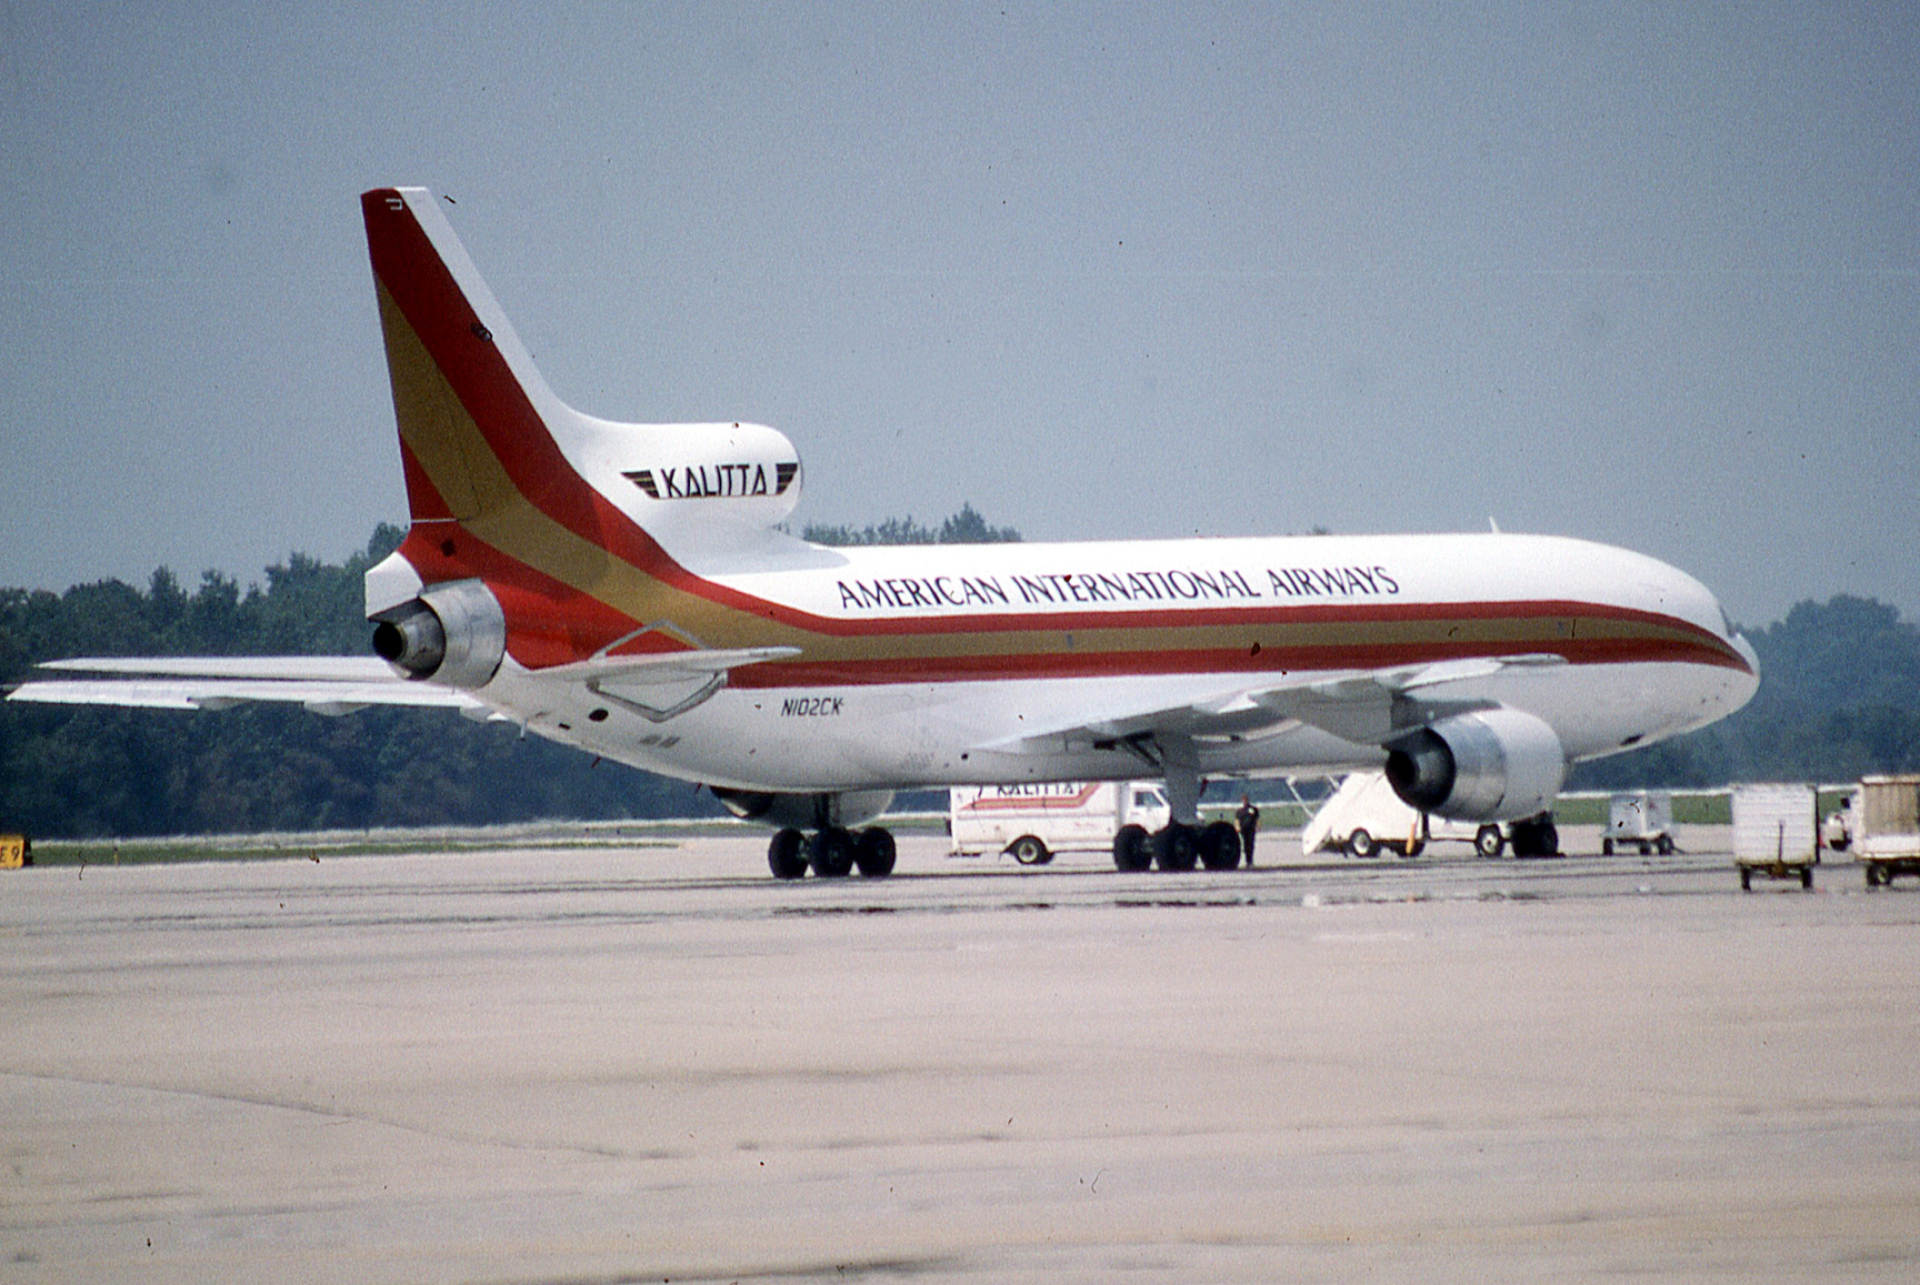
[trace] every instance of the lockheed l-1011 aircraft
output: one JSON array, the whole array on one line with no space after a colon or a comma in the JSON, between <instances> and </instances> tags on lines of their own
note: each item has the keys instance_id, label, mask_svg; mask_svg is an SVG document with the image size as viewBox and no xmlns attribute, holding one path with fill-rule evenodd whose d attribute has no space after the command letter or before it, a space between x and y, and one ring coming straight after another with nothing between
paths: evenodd
<instances>
[{"instance_id":1,"label":"lockheed l-1011 aircraft","mask_svg":"<svg viewBox=\"0 0 1920 1285\"><path fill-rule=\"evenodd\" d=\"M1199 826L1202 779L1381 766L1411 805L1450 819L1514 822L1515 851L1552 850L1550 809L1571 763L1672 737L1737 710L1757 687L1757 660L1699 581L1648 556L1572 539L1503 534L1151 540L1125 542L826 548L782 530L802 493L800 458L782 433L749 422L655 425L610 422L572 410L548 387L427 190L372 190L361 198L391 376L411 526L399 549L365 576L375 658L123 658L56 661L51 668L113 677L36 679L11 699L206 709L255 700L293 701L333 715L376 704L454 707L648 770L706 784L735 812L776 826L768 861L778 877L890 873L894 839L870 821L901 787L1164 777L1173 820L1154 835L1130 826L1114 842L1121 869L1231 867L1240 853L1231 825Z\"/></svg>"}]
</instances>

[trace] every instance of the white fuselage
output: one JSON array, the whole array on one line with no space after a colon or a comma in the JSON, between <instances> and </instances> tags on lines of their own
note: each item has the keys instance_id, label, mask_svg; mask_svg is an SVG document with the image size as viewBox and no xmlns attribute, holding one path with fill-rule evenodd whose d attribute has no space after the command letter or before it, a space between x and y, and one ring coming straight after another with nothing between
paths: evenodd
<instances>
[{"instance_id":1,"label":"white fuselage","mask_svg":"<svg viewBox=\"0 0 1920 1285\"><path fill-rule=\"evenodd\" d=\"M784 540L723 566L688 568L712 585L868 638L862 658L832 665L746 667L703 703L658 723L616 708L592 721L605 702L583 684L545 678L508 660L479 697L534 732L646 770L737 788L796 791L1140 776L1143 764L1096 729L1181 706L1205 713L1194 738L1202 774L1254 775L1378 764L1383 750L1262 709L1248 694L1277 687L1323 684L1393 665L1460 664L1462 657L1563 650L1570 663L1512 666L1435 685L1449 702L1499 704L1532 713L1555 729L1569 762L1647 744L1713 721L1745 702L1758 681L1752 669L1579 639L1597 621L1672 622L1739 649L1713 596L1695 579L1654 559L1616 548L1563 538L1489 534L830 548ZM1183 654L1155 648L1158 631L1226 619L1263 622L1287 648L1289 663L1193 667ZM1019 655L991 655L979 665L888 663L888 638L971 620L1024 632ZM1139 630L1140 647L1079 665L1077 645ZM1477 637L1464 651L1445 644L1448 631ZM1419 636L1403 638L1409 620L1427 625Z\"/></svg>"}]
</instances>

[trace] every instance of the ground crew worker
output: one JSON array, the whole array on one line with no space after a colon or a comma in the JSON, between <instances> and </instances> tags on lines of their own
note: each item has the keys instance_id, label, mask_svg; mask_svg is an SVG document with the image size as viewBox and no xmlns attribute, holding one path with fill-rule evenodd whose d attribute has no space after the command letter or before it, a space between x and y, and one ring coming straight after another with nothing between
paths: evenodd
<instances>
[{"instance_id":1,"label":"ground crew worker","mask_svg":"<svg viewBox=\"0 0 1920 1285\"><path fill-rule=\"evenodd\" d=\"M1255 843L1261 810L1252 804L1248 795L1243 794L1241 804L1234 815L1241 840L1246 865L1250 868L1254 865Z\"/></svg>"}]
</instances>

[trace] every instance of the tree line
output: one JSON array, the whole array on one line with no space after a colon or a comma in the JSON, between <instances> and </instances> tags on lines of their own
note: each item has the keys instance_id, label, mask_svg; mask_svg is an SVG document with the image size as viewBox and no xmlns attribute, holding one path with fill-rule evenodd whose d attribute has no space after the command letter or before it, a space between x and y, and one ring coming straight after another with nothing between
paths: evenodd
<instances>
[{"instance_id":1,"label":"tree line","mask_svg":"<svg viewBox=\"0 0 1920 1285\"><path fill-rule=\"evenodd\" d=\"M500 724L476 724L452 712L373 708L335 719L264 703L202 713L0 703L0 828L50 837L128 836L517 821L715 815L720 809L692 785L604 762ZM1842 596L1797 604L1780 623L1747 632L1761 658L1762 682L1753 703L1731 718L1683 739L1578 767L1568 788L1707 787L1742 780L1849 780L1867 772L1920 770L1920 630L1878 600ZM25 680L36 661L73 656L189 654L368 654L361 576L399 543L403 530L383 523L362 551L335 565L296 553L248 587L211 571L190 591L163 567L142 590L113 579L54 592L0 588L0 685ZM1013 528L993 528L969 505L935 528L900 519L864 528L808 526L804 535L821 543L1017 541Z\"/></svg>"}]
</instances>

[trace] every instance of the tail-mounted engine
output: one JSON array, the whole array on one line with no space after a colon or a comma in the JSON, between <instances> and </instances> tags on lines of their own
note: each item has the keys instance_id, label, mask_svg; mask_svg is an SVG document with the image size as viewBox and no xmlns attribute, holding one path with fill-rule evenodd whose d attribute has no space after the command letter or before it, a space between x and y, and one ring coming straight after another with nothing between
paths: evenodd
<instances>
[{"instance_id":1,"label":"tail-mounted engine","mask_svg":"<svg viewBox=\"0 0 1920 1285\"><path fill-rule=\"evenodd\" d=\"M491 591L478 578L437 584L422 590L417 597L374 616L373 648L378 655L405 670L413 678L461 688L480 688L492 679L505 653L506 627L503 611Z\"/></svg>"},{"instance_id":2,"label":"tail-mounted engine","mask_svg":"<svg viewBox=\"0 0 1920 1285\"><path fill-rule=\"evenodd\" d=\"M1532 817L1550 807L1564 781L1567 763L1556 733L1543 720L1518 710L1499 708L1447 717L1388 744L1386 774L1396 793L1412 808L1451 819L1490 822Z\"/></svg>"}]
</instances>

